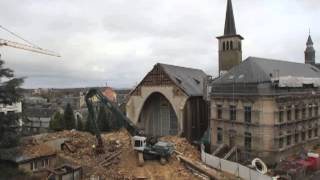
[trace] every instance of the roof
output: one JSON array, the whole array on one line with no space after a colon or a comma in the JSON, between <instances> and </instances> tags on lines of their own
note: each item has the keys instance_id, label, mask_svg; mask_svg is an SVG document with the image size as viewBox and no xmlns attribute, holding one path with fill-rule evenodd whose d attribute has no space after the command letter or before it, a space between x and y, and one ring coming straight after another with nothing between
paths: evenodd
<instances>
[{"instance_id":1,"label":"roof","mask_svg":"<svg viewBox=\"0 0 320 180\"><path fill-rule=\"evenodd\" d=\"M207 74L202 71L203 70L197 69L184 67L171 65L159 63L159 64L167 74L172 81L184 91L187 95L192 96L202 96L203 94L204 80L207 76Z\"/></svg>"},{"instance_id":2,"label":"roof","mask_svg":"<svg viewBox=\"0 0 320 180\"><path fill-rule=\"evenodd\" d=\"M227 8L226 15L225 24L224 35L236 35L236 30L234 17L232 5L232 1L230 0L228 0L227 4Z\"/></svg>"},{"instance_id":3,"label":"roof","mask_svg":"<svg viewBox=\"0 0 320 180\"><path fill-rule=\"evenodd\" d=\"M294 80L305 81L307 82L302 82L299 86L305 83L309 83L320 80L320 70L316 67L312 65L285 61L270 59L261 58L255 57L249 57L238 65L232 68L229 72L225 74L213 81L213 84L243 83L254 83L271 82L279 80L282 85L286 86L290 86L290 84L282 84Z\"/></svg>"},{"instance_id":4,"label":"roof","mask_svg":"<svg viewBox=\"0 0 320 180\"><path fill-rule=\"evenodd\" d=\"M313 42L310 34L308 37L307 43L305 44L309 45L313 45Z\"/></svg>"},{"instance_id":5,"label":"roof","mask_svg":"<svg viewBox=\"0 0 320 180\"><path fill-rule=\"evenodd\" d=\"M30 160L36 158L42 157L55 155L56 153L56 151L48 145L44 144L39 144L41 145L36 145L20 146L12 148L6 149L1 149L0 152L0 159L12 161L18 163Z\"/></svg>"}]
</instances>

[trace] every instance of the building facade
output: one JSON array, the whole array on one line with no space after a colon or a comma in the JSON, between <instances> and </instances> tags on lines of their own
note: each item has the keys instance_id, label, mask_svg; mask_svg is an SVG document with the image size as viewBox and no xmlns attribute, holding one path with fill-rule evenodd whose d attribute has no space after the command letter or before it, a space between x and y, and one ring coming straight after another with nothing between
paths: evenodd
<instances>
[{"instance_id":1,"label":"building facade","mask_svg":"<svg viewBox=\"0 0 320 180\"><path fill-rule=\"evenodd\" d=\"M209 112L208 102L203 99L206 75L202 70L158 63L153 68L143 79L135 89L130 93L126 107L126 113L128 117L132 121L147 134L159 136L174 135L181 135L192 141L200 139L208 126L208 110Z\"/></svg>"},{"instance_id":2,"label":"building facade","mask_svg":"<svg viewBox=\"0 0 320 180\"><path fill-rule=\"evenodd\" d=\"M250 57L243 62L218 79L214 80L212 84L211 101L211 121L212 143L214 149L223 144L227 146L231 149L236 146L239 150L252 157L260 157L267 163L271 164L277 162L291 154L301 151L305 148L319 142L319 137L318 130L320 122L319 112L320 94L320 70L309 64L295 63L283 61L259 58L254 57Z\"/></svg>"}]
</instances>

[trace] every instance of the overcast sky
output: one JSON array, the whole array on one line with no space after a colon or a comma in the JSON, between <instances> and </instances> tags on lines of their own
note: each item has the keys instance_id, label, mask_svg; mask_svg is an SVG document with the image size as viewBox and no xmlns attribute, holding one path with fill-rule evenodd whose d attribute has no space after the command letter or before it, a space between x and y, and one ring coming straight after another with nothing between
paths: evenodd
<instances>
[{"instance_id":1,"label":"overcast sky","mask_svg":"<svg viewBox=\"0 0 320 180\"><path fill-rule=\"evenodd\" d=\"M69 87L102 86L107 82L109 86L120 88L127 87L132 87L141 80L148 71L158 62L190 67L199 68L211 75L217 75L218 67L217 37L223 34L226 6L226 0L98 0L0 0L0 24L41 47L58 52L63 57L57 58L6 47L1 47L0 52L7 65L14 70L17 76L27 76L24 87L28 88L49 87ZM304 52L309 26L316 49L320 51L320 0L233 0L233 5L237 30L245 39L243 43L243 59L249 56L254 56L279 59L304 63ZM21 42L20 40L0 29L0 38Z\"/></svg>"}]
</instances>

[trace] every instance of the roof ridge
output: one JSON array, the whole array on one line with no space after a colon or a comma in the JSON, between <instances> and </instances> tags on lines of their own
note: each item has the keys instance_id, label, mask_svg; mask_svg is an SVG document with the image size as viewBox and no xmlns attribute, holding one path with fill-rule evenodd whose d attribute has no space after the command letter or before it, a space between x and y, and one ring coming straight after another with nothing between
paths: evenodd
<instances>
[{"instance_id":1,"label":"roof ridge","mask_svg":"<svg viewBox=\"0 0 320 180\"><path fill-rule=\"evenodd\" d=\"M181 66L169 64L161 63L157 63L160 65L168 66L180 68L188 69L192 70L196 70L204 72L202 69L201 69L190 67Z\"/></svg>"}]
</instances>

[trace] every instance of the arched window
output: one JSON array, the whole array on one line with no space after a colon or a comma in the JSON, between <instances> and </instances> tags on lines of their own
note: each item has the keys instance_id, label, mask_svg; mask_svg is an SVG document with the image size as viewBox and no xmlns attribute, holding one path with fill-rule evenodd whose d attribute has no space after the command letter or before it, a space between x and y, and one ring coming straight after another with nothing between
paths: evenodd
<instances>
[{"instance_id":1,"label":"arched window","mask_svg":"<svg viewBox=\"0 0 320 180\"><path fill-rule=\"evenodd\" d=\"M227 50L229 50L229 41L227 41Z\"/></svg>"},{"instance_id":2,"label":"arched window","mask_svg":"<svg viewBox=\"0 0 320 180\"><path fill-rule=\"evenodd\" d=\"M230 41L230 48L232 51L233 47L233 41Z\"/></svg>"},{"instance_id":3,"label":"arched window","mask_svg":"<svg viewBox=\"0 0 320 180\"><path fill-rule=\"evenodd\" d=\"M226 45L224 41L223 43L223 51L227 50L226 49Z\"/></svg>"}]
</instances>

